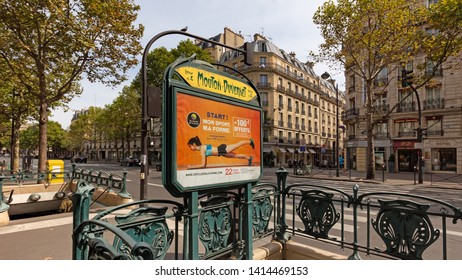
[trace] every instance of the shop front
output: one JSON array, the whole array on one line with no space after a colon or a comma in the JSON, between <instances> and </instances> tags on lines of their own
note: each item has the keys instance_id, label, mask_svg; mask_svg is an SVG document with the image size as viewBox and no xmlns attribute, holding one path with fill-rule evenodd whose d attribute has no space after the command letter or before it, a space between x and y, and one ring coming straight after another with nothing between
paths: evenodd
<instances>
[{"instance_id":1,"label":"shop front","mask_svg":"<svg viewBox=\"0 0 462 280\"><path fill-rule=\"evenodd\" d=\"M396 150L397 156L398 171L403 172L413 172L418 163L418 157L420 150L415 148L416 141L405 140L403 141L394 141L393 148Z\"/></svg>"},{"instance_id":2,"label":"shop front","mask_svg":"<svg viewBox=\"0 0 462 280\"><path fill-rule=\"evenodd\" d=\"M457 167L458 163L457 158L457 152L458 148L461 144L458 139L432 139L427 141L428 144L425 150L425 160L430 163L427 170L431 170L433 172L457 172Z\"/></svg>"}]
</instances>

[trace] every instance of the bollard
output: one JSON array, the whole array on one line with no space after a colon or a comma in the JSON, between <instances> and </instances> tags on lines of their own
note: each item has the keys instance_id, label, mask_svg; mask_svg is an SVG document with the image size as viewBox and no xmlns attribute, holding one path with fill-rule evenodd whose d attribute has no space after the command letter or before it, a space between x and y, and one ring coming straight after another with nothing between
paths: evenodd
<instances>
[{"instance_id":1,"label":"bollard","mask_svg":"<svg viewBox=\"0 0 462 280\"><path fill-rule=\"evenodd\" d=\"M382 169L382 181L385 182L385 176L384 178L385 174L385 164L383 164Z\"/></svg>"},{"instance_id":2,"label":"bollard","mask_svg":"<svg viewBox=\"0 0 462 280\"><path fill-rule=\"evenodd\" d=\"M416 185L416 174L417 168L418 167L414 166L414 185Z\"/></svg>"}]
</instances>

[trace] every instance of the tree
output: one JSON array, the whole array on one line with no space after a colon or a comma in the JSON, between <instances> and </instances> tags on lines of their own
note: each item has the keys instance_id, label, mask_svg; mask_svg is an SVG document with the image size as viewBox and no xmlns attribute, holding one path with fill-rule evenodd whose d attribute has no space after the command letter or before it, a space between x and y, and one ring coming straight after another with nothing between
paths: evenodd
<instances>
[{"instance_id":1,"label":"tree","mask_svg":"<svg viewBox=\"0 0 462 280\"><path fill-rule=\"evenodd\" d=\"M57 106L63 106L75 96L80 94L79 82L84 77L91 81L99 81L113 86L124 81L126 71L138 62L136 57L141 51L140 39L144 28L134 25L139 7L130 0L108 0L104 1L82 0L5 0L0 3L0 35L0 59L7 65L16 81L15 88L24 94L26 100L34 101L39 124L39 158L38 167L40 171L46 170L47 148L47 127L49 110Z\"/></svg>"},{"instance_id":2,"label":"tree","mask_svg":"<svg viewBox=\"0 0 462 280\"><path fill-rule=\"evenodd\" d=\"M112 105L113 114L114 112L118 117L118 125L115 129L117 130L117 135L121 138L123 153L123 157L125 157L127 153L130 154L130 142L140 131L139 121L139 117L141 114L140 97L134 87L129 86L125 86L122 91L119 95L114 101Z\"/></svg>"},{"instance_id":3,"label":"tree","mask_svg":"<svg viewBox=\"0 0 462 280\"><path fill-rule=\"evenodd\" d=\"M347 71L353 72L362 82L364 96L365 120L366 126L364 130L367 135L367 153L368 157L366 175L366 179L374 179L375 175L374 139L373 130L376 124L382 120L392 112L394 107L388 112L384 114L375 114L374 103L381 96L392 79L381 79L382 92L373 91L374 83L381 77L386 77L402 64L409 61L418 54L425 54L434 64L433 72L423 71L414 74L415 89L424 86L447 60L461 51L461 4L459 0L442 0L428 8L417 0L329 0L318 9L313 18L315 24L319 27L325 42L320 45L320 59L335 63ZM424 69L429 61L424 61L418 65L416 69ZM452 66L447 62L448 67Z\"/></svg>"}]
</instances>

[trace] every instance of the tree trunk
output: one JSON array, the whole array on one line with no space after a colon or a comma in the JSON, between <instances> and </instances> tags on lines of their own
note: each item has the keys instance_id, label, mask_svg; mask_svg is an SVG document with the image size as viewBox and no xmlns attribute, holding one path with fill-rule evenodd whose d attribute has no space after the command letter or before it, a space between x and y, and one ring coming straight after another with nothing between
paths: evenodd
<instances>
[{"instance_id":1,"label":"tree trunk","mask_svg":"<svg viewBox=\"0 0 462 280\"><path fill-rule=\"evenodd\" d=\"M38 168L39 172L41 171L45 171L46 169L47 155L47 131L48 115L47 104L44 99L43 101L42 99L39 110L39 149Z\"/></svg>"},{"instance_id":2,"label":"tree trunk","mask_svg":"<svg viewBox=\"0 0 462 280\"><path fill-rule=\"evenodd\" d=\"M18 172L20 168L19 163L20 156L19 137L19 133L21 125L20 119L15 117L14 122L14 124L12 128L12 141L11 145L12 150L10 155L11 159L11 164L10 169L14 172Z\"/></svg>"},{"instance_id":3,"label":"tree trunk","mask_svg":"<svg viewBox=\"0 0 462 280\"><path fill-rule=\"evenodd\" d=\"M373 110L373 94L371 90L372 83L371 79L366 82L366 114L365 112L366 120L367 146L366 155L366 179L372 180L375 179L375 161L374 140L374 125L372 120L374 111Z\"/></svg>"}]
</instances>

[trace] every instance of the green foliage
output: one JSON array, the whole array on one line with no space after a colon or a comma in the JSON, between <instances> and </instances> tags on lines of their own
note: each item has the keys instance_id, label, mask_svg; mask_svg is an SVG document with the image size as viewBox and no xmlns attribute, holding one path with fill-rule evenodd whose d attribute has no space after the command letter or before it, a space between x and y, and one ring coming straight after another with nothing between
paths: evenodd
<instances>
[{"instance_id":1,"label":"green foliage","mask_svg":"<svg viewBox=\"0 0 462 280\"><path fill-rule=\"evenodd\" d=\"M376 124L393 111L394 107L386 114L375 114L373 105L377 99L381 98L380 92L373 91L374 81L379 78L388 78L382 80L383 94L390 82L397 76L395 70L402 65L412 61L415 69L413 73L413 85L416 89L425 86L435 74L439 70L444 66L450 68L460 63L460 52L462 48L462 5L460 0L441 0L427 7L421 0L328 0L318 9L313 18L315 24L317 24L325 41L320 46L320 52L318 59L330 62L338 67L347 71L349 76L354 73L358 81L361 81L365 99L365 119L367 135L367 154L374 155L373 130ZM374 165L374 157L369 158L366 178L373 179ZM426 71L429 62L432 63L433 72ZM417 56L422 56L426 59L413 60ZM383 73L391 77L383 77Z\"/></svg>"},{"instance_id":2,"label":"green foliage","mask_svg":"<svg viewBox=\"0 0 462 280\"><path fill-rule=\"evenodd\" d=\"M161 87L163 78L164 70L172 63L178 58L182 56L189 57L196 53L196 58L208 62L212 62L213 60L210 54L206 51L197 46L190 40L184 40L179 43L176 48L174 48L169 51L164 47L160 47L153 50L148 54L146 63L147 65L147 74L148 84L155 87ZM141 92L141 69L136 78L133 80L132 85Z\"/></svg>"},{"instance_id":3,"label":"green foliage","mask_svg":"<svg viewBox=\"0 0 462 280\"><path fill-rule=\"evenodd\" d=\"M0 3L0 60L9 70L11 81L15 82L14 88L23 95L23 100L31 101L30 111L36 116L40 126L39 169L45 170L47 146L47 125L49 108L64 105L76 95L80 94L79 82L84 76L89 80L115 85L124 81L126 71L138 63L136 56L140 54L142 48L139 42L143 31L143 27L134 25L139 7L130 0L107 0L103 1L83 0L72 1L62 0L5 0ZM37 108L36 113L31 110Z\"/></svg>"}]
</instances>

